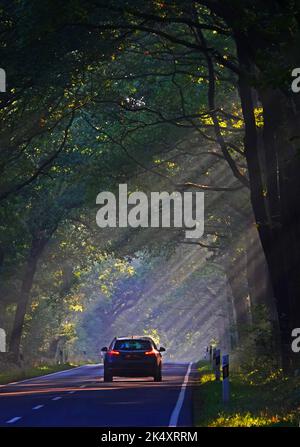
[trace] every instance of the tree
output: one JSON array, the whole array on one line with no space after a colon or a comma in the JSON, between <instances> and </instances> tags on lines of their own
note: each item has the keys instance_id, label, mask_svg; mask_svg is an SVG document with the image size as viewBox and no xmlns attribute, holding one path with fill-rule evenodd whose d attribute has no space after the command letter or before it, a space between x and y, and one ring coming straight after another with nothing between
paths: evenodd
<instances>
[{"instance_id":1,"label":"tree","mask_svg":"<svg viewBox=\"0 0 300 447\"><path fill-rule=\"evenodd\" d=\"M298 58L296 49L299 32L298 11L293 2L267 2L262 8L260 2L240 2L238 6L230 0L224 2L205 0L186 5L179 1L166 2L160 5L136 7L130 1L121 6L117 1L110 5L110 9L123 14L115 26L121 29L135 29L141 32L159 36L169 42L178 44L206 55L210 67L210 110L219 142L236 176L241 178L241 171L237 169L224 144L213 107L213 86L215 81L210 61L212 57L216 63L220 63L238 75L239 91L245 126L245 138L244 147L248 170L252 204L262 245L267 259L278 311L281 337L281 354L284 369L288 370L296 359L291 350L291 329L298 326L299 314L299 298L300 286L297 271L300 250L298 244L299 218L296 204L299 191L297 145L299 121L299 101L290 91L286 73L290 73ZM232 36L236 46L236 56L225 57L214 47L206 44L201 37L203 30L210 31ZM256 109L262 104L263 132L257 130ZM185 38L181 37L179 31L183 28L187 31ZM193 32L200 34L200 41L194 38ZM270 56L275 63L269 64ZM111 27L102 23L98 26ZM89 27L88 22L83 25ZM282 26L278 27L279 20Z\"/></svg>"},{"instance_id":2,"label":"tree","mask_svg":"<svg viewBox=\"0 0 300 447\"><path fill-rule=\"evenodd\" d=\"M169 182L170 187L193 188L234 194L249 189L256 225L267 262L272 286L263 296L274 294L279 321L283 367L288 370L296 361L290 348L291 329L298 326L300 282L298 272L300 249L298 241L300 218L296 200L299 194L298 155L299 99L289 91L289 73L298 56L299 14L294 2L266 2L263 6L257 1L207 0L191 2L172 0L161 3L144 1L87 2L84 7L71 0L64 4L61 16L56 15L57 2L32 2L27 14L23 14L22 5L16 2L7 10L1 23L2 54L12 66L10 80L14 84L6 96L1 97L0 112L4 125L0 138L2 144L1 161L4 171L1 197L5 210L10 210L25 197L24 209L31 225L30 212L35 209L30 196L37 194L47 208L58 199L57 216L50 226L38 218L37 231L24 236L26 250L21 250L28 267L21 290L15 328L21 327L38 259L60 222L65 222L67 210L62 196L72 196L72 182L85 191L85 208L91 208L98 187L116 189L118 182L134 178L133 186L147 185L143 174L150 173ZM182 160L190 157L188 177L175 171L186 166ZM198 151L196 134L207 143L204 151ZM37 55L42 55L42 70L36 70ZM201 182L205 171L210 174L211 184ZM199 164L192 166L195 152L199 152ZM19 345L20 329L16 329L15 346ZM26 68L25 80L20 73L20 64ZM12 52L10 43L12 33L16 33ZM226 162L229 169L218 169ZM79 201L76 206L83 209L83 202ZM66 188L61 196L60 185ZM247 282L251 283L250 268Z\"/></svg>"}]
</instances>

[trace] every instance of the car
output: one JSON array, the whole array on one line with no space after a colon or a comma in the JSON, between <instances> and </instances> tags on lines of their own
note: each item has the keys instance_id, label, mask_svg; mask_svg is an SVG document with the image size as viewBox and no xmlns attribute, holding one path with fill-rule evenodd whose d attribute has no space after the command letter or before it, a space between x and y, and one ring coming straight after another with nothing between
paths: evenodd
<instances>
[{"instance_id":1,"label":"car","mask_svg":"<svg viewBox=\"0 0 300 447\"><path fill-rule=\"evenodd\" d=\"M109 347L104 347L100 350L103 352L104 364L104 382L112 382L114 376L125 377L145 377L152 376L156 382L162 381L162 354L160 354L166 350L162 346L158 349L155 343L150 337L142 336L132 336L130 337L122 337L114 338Z\"/></svg>"}]
</instances>

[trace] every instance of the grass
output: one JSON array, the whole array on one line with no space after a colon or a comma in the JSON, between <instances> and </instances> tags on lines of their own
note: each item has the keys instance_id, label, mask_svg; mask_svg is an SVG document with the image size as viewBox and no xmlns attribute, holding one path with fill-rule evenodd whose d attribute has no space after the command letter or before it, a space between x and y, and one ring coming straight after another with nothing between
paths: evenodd
<instances>
[{"instance_id":1,"label":"grass","mask_svg":"<svg viewBox=\"0 0 300 447\"><path fill-rule=\"evenodd\" d=\"M300 394L299 389L299 378L290 378L284 377L281 371L274 372L263 378L258 371L253 371L246 375L240 372L230 373L230 391L231 395L230 402L224 406L222 399L222 382L215 382L210 365L204 362L199 362L198 366L199 376L199 381L194 391L194 425L201 427L226 427L299 426Z\"/></svg>"},{"instance_id":2,"label":"grass","mask_svg":"<svg viewBox=\"0 0 300 447\"><path fill-rule=\"evenodd\" d=\"M15 369L12 369L8 371L2 372L0 370L0 384L6 384L11 382L15 382L26 379L33 378L39 376L46 375L55 372L61 371L75 367L77 365L73 365L66 363L68 364L54 365L41 365L33 367L27 367Z\"/></svg>"}]
</instances>

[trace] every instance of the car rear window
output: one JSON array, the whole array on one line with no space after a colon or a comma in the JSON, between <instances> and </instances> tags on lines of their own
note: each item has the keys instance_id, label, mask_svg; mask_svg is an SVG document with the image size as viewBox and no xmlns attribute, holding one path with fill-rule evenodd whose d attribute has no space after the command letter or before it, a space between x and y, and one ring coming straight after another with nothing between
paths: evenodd
<instances>
[{"instance_id":1,"label":"car rear window","mask_svg":"<svg viewBox=\"0 0 300 447\"><path fill-rule=\"evenodd\" d=\"M114 347L115 350L148 350L152 349L151 342L148 340L135 340L129 339L127 340L116 340Z\"/></svg>"}]
</instances>

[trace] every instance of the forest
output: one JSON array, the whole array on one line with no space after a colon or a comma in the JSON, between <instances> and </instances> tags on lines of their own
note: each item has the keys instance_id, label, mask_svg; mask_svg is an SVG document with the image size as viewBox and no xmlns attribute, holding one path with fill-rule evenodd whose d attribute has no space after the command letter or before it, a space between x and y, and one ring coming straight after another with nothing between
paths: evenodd
<instances>
[{"instance_id":1,"label":"forest","mask_svg":"<svg viewBox=\"0 0 300 447\"><path fill-rule=\"evenodd\" d=\"M13 363L58 362L61 351L66 361L82 362L99 361L101 348L116 335L147 334L167 345L167 358L196 360L202 357L206 346L214 340L242 364L278 367L291 374L300 367L300 355L292 351L292 330L300 326L300 209L298 205L300 194L299 119L300 95L291 90L293 68L299 67L300 8L296 0L255 0L109 0L42 0L1 0L0 5L0 64L6 75L6 91L0 93L0 324L7 334L7 353L1 353L0 362ZM98 228L96 196L102 191L117 193L120 184L128 184L128 191L205 192L204 236L187 239L183 228Z\"/></svg>"}]
</instances>

